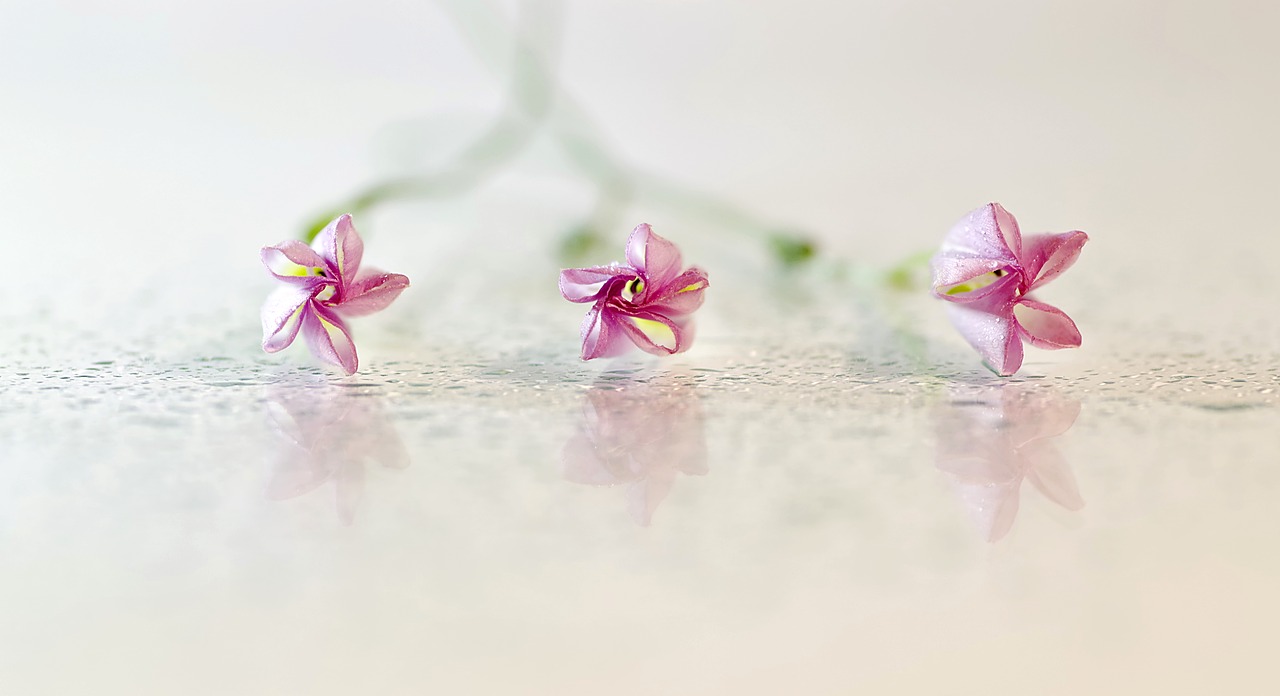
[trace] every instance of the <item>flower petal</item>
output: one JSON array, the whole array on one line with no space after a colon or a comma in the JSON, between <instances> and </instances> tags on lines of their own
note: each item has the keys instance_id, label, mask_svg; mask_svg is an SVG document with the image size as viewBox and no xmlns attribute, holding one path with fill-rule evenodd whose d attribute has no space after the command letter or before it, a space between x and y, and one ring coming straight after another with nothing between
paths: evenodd
<instances>
[{"instance_id":1,"label":"flower petal","mask_svg":"<svg viewBox=\"0 0 1280 696\"><path fill-rule=\"evenodd\" d=\"M260 254L262 262L276 279L295 284L307 284L317 282L317 270L327 270L328 265L322 257L300 240L287 240L276 245L262 248Z\"/></svg>"},{"instance_id":2,"label":"flower petal","mask_svg":"<svg viewBox=\"0 0 1280 696\"><path fill-rule=\"evenodd\" d=\"M1083 246L1088 240L1088 235L1080 230L1057 234L1041 234L1028 237L1024 250L1024 266L1030 288L1042 286L1066 270L1075 263Z\"/></svg>"},{"instance_id":3,"label":"flower petal","mask_svg":"<svg viewBox=\"0 0 1280 696\"><path fill-rule=\"evenodd\" d=\"M585 361L604 357L613 357L626 352L628 348L626 338L615 316L616 312L600 303L592 307L584 319L581 330L583 344L580 358Z\"/></svg>"},{"instance_id":4,"label":"flower petal","mask_svg":"<svg viewBox=\"0 0 1280 696\"><path fill-rule=\"evenodd\" d=\"M610 287L609 281L615 278L627 279L636 276L635 270L616 264L614 265L572 269L565 269L560 272L559 285L562 295L570 301L580 303L595 301L606 295Z\"/></svg>"},{"instance_id":5,"label":"flower petal","mask_svg":"<svg viewBox=\"0 0 1280 696\"><path fill-rule=\"evenodd\" d=\"M934 291L936 297L954 303L967 304L977 309L993 312L1001 311L1016 300L1018 291L1022 284L1022 277L1016 273L1008 273L995 278L990 284L981 285L971 290L962 290L963 286L935 286Z\"/></svg>"},{"instance_id":6,"label":"flower petal","mask_svg":"<svg viewBox=\"0 0 1280 696\"><path fill-rule=\"evenodd\" d=\"M1010 265L1007 260L940 253L931 259L932 289L935 296L944 299L950 299L954 288L987 274L1002 270L1016 269L1008 275L1012 277L1017 275L1016 268Z\"/></svg>"},{"instance_id":7,"label":"flower petal","mask_svg":"<svg viewBox=\"0 0 1280 696\"><path fill-rule=\"evenodd\" d=\"M307 313L307 304L318 285L309 286L290 284L278 288L269 295L261 310L261 319L263 331L262 348L269 353L278 352L291 344L298 334L302 321L303 315Z\"/></svg>"},{"instance_id":8,"label":"flower petal","mask_svg":"<svg viewBox=\"0 0 1280 696\"><path fill-rule=\"evenodd\" d=\"M312 304L311 311L303 312L302 329L310 350L317 358L341 368L349 375L355 373L358 367L358 358L354 344L343 320L322 307Z\"/></svg>"},{"instance_id":9,"label":"flower petal","mask_svg":"<svg viewBox=\"0 0 1280 696\"><path fill-rule=\"evenodd\" d=\"M990 312L959 304L948 304L947 309L952 323L961 334L981 355L988 367L1002 376L1013 375L1021 365L1023 357L1023 347L1016 323L1010 312Z\"/></svg>"},{"instance_id":10,"label":"flower petal","mask_svg":"<svg viewBox=\"0 0 1280 696\"><path fill-rule=\"evenodd\" d=\"M1018 265L1022 248L1020 232L1015 218L998 203L991 203L972 211L954 225L947 234L935 262L939 259L977 259L1001 262L996 268L1005 265ZM942 284L949 285L968 279L963 277L952 280L944 276Z\"/></svg>"},{"instance_id":11,"label":"flower petal","mask_svg":"<svg viewBox=\"0 0 1280 696\"><path fill-rule=\"evenodd\" d=\"M691 343L686 334L691 333L691 329L686 328L685 322L679 322L657 313L644 311L640 311L633 314L618 314L618 325L638 348L646 352L657 355L669 355L681 352L687 349Z\"/></svg>"},{"instance_id":12,"label":"flower petal","mask_svg":"<svg viewBox=\"0 0 1280 696\"><path fill-rule=\"evenodd\" d=\"M329 268L343 289L355 278L361 262L363 253L363 242L359 234L355 229L350 214L343 214L327 225L312 242L311 248L328 262Z\"/></svg>"},{"instance_id":13,"label":"flower petal","mask_svg":"<svg viewBox=\"0 0 1280 696\"><path fill-rule=\"evenodd\" d=\"M1024 338L1037 347L1049 349L1075 348L1081 346L1082 338L1078 328L1068 316L1056 307L1027 298L1026 297L1013 306L1013 314L1016 318L1020 333Z\"/></svg>"},{"instance_id":14,"label":"flower petal","mask_svg":"<svg viewBox=\"0 0 1280 696\"><path fill-rule=\"evenodd\" d=\"M647 288L635 301L647 310L658 312L667 316L677 316L692 313L703 304L705 291L709 284L705 271L695 266L676 277L670 284L653 288L653 294L649 294L651 288Z\"/></svg>"},{"instance_id":15,"label":"flower petal","mask_svg":"<svg viewBox=\"0 0 1280 696\"><path fill-rule=\"evenodd\" d=\"M644 277L647 285L661 287L667 285L680 273L682 261L681 253L673 243L653 232L648 224L642 223L633 230L627 243L626 257L631 266L638 270Z\"/></svg>"},{"instance_id":16,"label":"flower petal","mask_svg":"<svg viewBox=\"0 0 1280 696\"><path fill-rule=\"evenodd\" d=\"M409 286L409 279L401 274L367 271L354 281L341 301L335 308L342 316L351 317L367 315L382 310L397 298L401 292Z\"/></svg>"}]
</instances>

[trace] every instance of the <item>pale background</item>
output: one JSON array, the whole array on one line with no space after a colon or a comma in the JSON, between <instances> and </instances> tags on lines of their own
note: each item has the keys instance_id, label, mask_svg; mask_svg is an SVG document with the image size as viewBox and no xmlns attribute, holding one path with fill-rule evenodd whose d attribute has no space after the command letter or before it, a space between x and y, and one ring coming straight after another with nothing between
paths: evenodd
<instances>
[{"instance_id":1,"label":"pale background","mask_svg":"<svg viewBox=\"0 0 1280 696\"><path fill-rule=\"evenodd\" d=\"M1261 2L872 2L586 1L522 5L553 38L560 90L549 122L589 122L622 162L819 240L824 260L873 270L934 246L955 219L991 199L1003 202L1029 231L1083 229L1092 236L1079 264L1044 294L1081 324L1085 347L1064 353L1029 352L1023 387L1084 406L1061 445L1087 507L1073 514L1030 492L1009 537L988 543L934 463L940 408L999 404L1004 391L922 295L891 311L820 274L778 275L755 242L702 215L638 194L612 234L617 251L632 223L648 220L712 273L697 348L671 362L576 363L578 308L557 298L558 239L591 212L593 191L543 130L509 167L466 196L387 205L356 220L368 239L367 261L411 276L414 291L356 328L366 372L347 381L315 368L300 344L279 357L259 353L257 305L271 286L256 253L381 176L443 164L503 109L511 47L473 2L0 2L0 298L0 693L197 693L959 693L1272 693L1279 566L1275 552L1280 334L1275 195L1280 186L1280 8ZM560 448L577 432L584 390L616 377L661 395L696 393L706 414L707 475L681 477L648 528L634 525L621 493L565 483ZM347 387L382 402L413 463L401 472L370 466L355 523L334 514L334 491L268 501L278 442L271 415L278 385L302 394ZM497 3L495 17L511 24L521 4ZM924 347L890 333L888 325L920 334Z\"/></svg>"}]
</instances>

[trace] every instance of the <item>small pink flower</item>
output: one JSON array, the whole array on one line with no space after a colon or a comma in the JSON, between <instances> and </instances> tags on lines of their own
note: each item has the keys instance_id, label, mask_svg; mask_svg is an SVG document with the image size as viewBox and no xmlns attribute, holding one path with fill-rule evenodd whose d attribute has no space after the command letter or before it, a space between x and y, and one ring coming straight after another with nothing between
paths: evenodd
<instances>
[{"instance_id":1,"label":"small pink flower","mask_svg":"<svg viewBox=\"0 0 1280 696\"><path fill-rule=\"evenodd\" d=\"M270 272L285 284L270 295L262 309L263 349L269 353L277 352L291 344L301 329L312 353L318 358L341 368L349 375L358 369L358 356L344 319L373 313L387 307L409 284L407 276L368 269L360 271L363 243L349 216L345 213L324 228L309 247L301 241L291 240L261 249L261 259Z\"/></svg>"},{"instance_id":2,"label":"small pink flower","mask_svg":"<svg viewBox=\"0 0 1280 696\"><path fill-rule=\"evenodd\" d=\"M658 355L674 354L689 349L693 338L691 315L702 304L708 281L706 273L696 266L681 271L682 260L680 252L674 244L653 232L648 224L640 224L631 233L626 249L627 265L616 263L606 266L561 270L559 285L563 296L572 302L593 304L581 327L583 360L620 355L629 348L628 341L646 352Z\"/></svg>"},{"instance_id":3,"label":"small pink flower","mask_svg":"<svg viewBox=\"0 0 1280 696\"><path fill-rule=\"evenodd\" d=\"M1079 347L1082 336L1073 321L1061 310L1032 298L1029 294L1061 274L1075 262L1088 237L1083 231L1028 236L1024 243L1014 216L997 203L991 203L968 214L950 230L939 253L932 260L934 295L949 302L948 310L952 323L982 356L989 367L1004 377L1018 371L1023 359L1023 340L1041 348L1056 349Z\"/></svg>"}]
</instances>

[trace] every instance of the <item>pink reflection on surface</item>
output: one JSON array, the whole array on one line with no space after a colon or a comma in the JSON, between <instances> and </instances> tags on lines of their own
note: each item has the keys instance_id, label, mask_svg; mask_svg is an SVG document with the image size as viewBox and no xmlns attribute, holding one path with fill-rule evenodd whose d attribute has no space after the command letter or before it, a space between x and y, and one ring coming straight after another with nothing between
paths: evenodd
<instances>
[{"instance_id":1,"label":"pink reflection on surface","mask_svg":"<svg viewBox=\"0 0 1280 696\"><path fill-rule=\"evenodd\" d=\"M974 398L956 398L934 413L938 440L937 467L950 477L983 536L989 542L998 541L1010 531L1017 515L1023 481L1029 480L1034 488L1054 503L1070 511L1080 510L1085 505L1070 467L1051 441L1066 432L1074 423L1080 412L1080 402L1044 391L1033 392L1015 385L1008 385L978 392Z\"/></svg>"},{"instance_id":2,"label":"pink reflection on surface","mask_svg":"<svg viewBox=\"0 0 1280 696\"><path fill-rule=\"evenodd\" d=\"M565 445L562 452L565 479L574 483L597 486L625 486L630 514L637 524L648 527L656 509L672 490L678 475L705 475L708 471L702 406L694 391L685 387L666 388L643 384L618 388L596 388L586 393L579 430Z\"/></svg>"},{"instance_id":3,"label":"pink reflection on surface","mask_svg":"<svg viewBox=\"0 0 1280 696\"><path fill-rule=\"evenodd\" d=\"M366 465L371 464L398 470L408 467L410 460L407 450L395 429L385 415L379 397L352 389L323 384L273 386L267 397L268 422L280 437L281 442L266 494L270 500L283 501L302 496L332 480L337 514L344 525L352 524L363 496Z\"/></svg>"}]
</instances>

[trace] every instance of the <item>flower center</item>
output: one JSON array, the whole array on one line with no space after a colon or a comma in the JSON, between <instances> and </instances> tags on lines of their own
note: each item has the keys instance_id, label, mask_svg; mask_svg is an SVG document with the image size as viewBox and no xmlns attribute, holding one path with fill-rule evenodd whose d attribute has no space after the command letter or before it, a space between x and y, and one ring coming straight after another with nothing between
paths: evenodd
<instances>
[{"instance_id":1,"label":"flower center","mask_svg":"<svg viewBox=\"0 0 1280 696\"><path fill-rule=\"evenodd\" d=\"M627 301L632 301L635 296L643 292L645 286L644 282L641 278L636 277L624 285L621 294L622 298Z\"/></svg>"}]
</instances>

